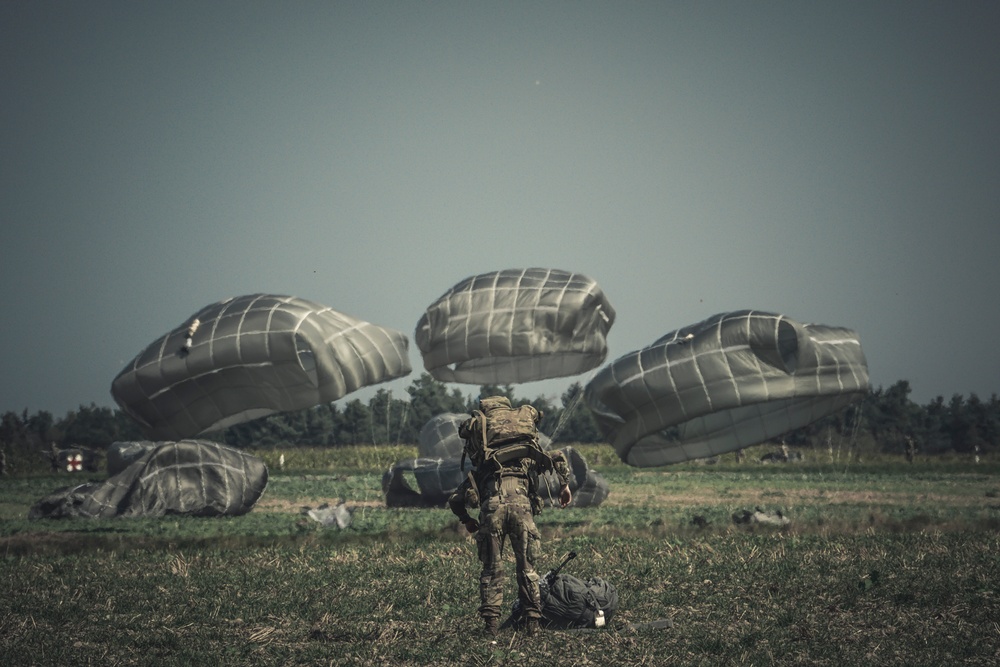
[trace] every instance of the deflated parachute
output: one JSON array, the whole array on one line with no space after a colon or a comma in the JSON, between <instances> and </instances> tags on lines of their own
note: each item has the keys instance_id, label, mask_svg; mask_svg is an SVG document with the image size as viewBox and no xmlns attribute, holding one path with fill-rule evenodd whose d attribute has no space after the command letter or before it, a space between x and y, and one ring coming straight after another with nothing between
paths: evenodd
<instances>
[{"instance_id":1,"label":"deflated parachute","mask_svg":"<svg viewBox=\"0 0 1000 667\"><path fill-rule=\"evenodd\" d=\"M121 371L112 383L111 393L117 403L142 426L148 437L158 440L189 438L278 412L298 410L338 399L358 389L407 375L411 369L408 354L408 340L404 334L345 315L320 304L290 296L255 294L213 303L194 314L190 320L152 343Z\"/></svg>"},{"instance_id":2,"label":"deflated parachute","mask_svg":"<svg viewBox=\"0 0 1000 667\"><path fill-rule=\"evenodd\" d=\"M860 399L870 390L867 364L857 335L849 329L813 324L801 324L779 314L746 310L719 314L697 324L667 334L645 348L623 356L602 369L585 388L585 399L603 432L624 462L637 467L657 466L716 455L751 446L813 422Z\"/></svg>"},{"instance_id":3,"label":"deflated parachute","mask_svg":"<svg viewBox=\"0 0 1000 667\"><path fill-rule=\"evenodd\" d=\"M606 337L616 313L597 283L587 276L554 269L531 268L505 270L473 276L458 283L427 308L416 327L415 337L428 373L440 381L479 384L520 383L578 374L599 366L607 355Z\"/></svg>"},{"instance_id":4,"label":"deflated parachute","mask_svg":"<svg viewBox=\"0 0 1000 667\"><path fill-rule=\"evenodd\" d=\"M382 488L386 498L386 507L443 507L450 496L458 487L472 468L472 463L466 460L464 469L460 458L415 458L398 461L383 473Z\"/></svg>"},{"instance_id":5,"label":"deflated parachute","mask_svg":"<svg viewBox=\"0 0 1000 667\"><path fill-rule=\"evenodd\" d=\"M142 453L126 467L102 482L88 483L56 491L33 505L29 512L29 519L76 517L99 518L124 517L155 517L171 514L184 514L198 516L237 516L249 512L263 493L268 481L267 467L258 457L208 441L185 440L177 442L139 443L134 453Z\"/></svg>"}]
</instances>

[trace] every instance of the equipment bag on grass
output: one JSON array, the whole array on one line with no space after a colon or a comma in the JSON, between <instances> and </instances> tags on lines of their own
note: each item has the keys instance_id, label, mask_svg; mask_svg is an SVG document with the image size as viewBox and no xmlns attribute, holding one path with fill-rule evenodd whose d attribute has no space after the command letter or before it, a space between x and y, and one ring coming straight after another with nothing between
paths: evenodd
<instances>
[{"instance_id":1,"label":"equipment bag on grass","mask_svg":"<svg viewBox=\"0 0 1000 667\"><path fill-rule=\"evenodd\" d=\"M571 575L559 574L550 580L543 578L540 584L542 623L547 627L566 629L602 627L610 621L617 609L618 603L617 588L599 576L583 580Z\"/></svg>"}]
</instances>

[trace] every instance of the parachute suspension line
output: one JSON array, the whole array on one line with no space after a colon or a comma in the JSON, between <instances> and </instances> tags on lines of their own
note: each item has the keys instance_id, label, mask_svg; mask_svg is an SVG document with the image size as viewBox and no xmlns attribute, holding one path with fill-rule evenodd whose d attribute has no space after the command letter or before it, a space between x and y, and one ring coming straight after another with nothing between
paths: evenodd
<instances>
[{"instance_id":1,"label":"parachute suspension line","mask_svg":"<svg viewBox=\"0 0 1000 667\"><path fill-rule=\"evenodd\" d=\"M590 371L584 379L580 386L580 390L567 407L563 411L557 424L550 437L552 442L556 441L559 433L567 422L582 400L584 396L586 386L599 370L596 368Z\"/></svg>"},{"instance_id":2,"label":"parachute suspension line","mask_svg":"<svg viewBox=\"0 0 1000 667\"><path fill-rule=\"evenodd\" d=\"M578 406L583 396L583 390L581 389L568 406L563 411L557 424L550 437L551 441L555 442L560 432Z\"/></svg>"},{"instance_id":3,"label":"parachute suspension line","mask_svg":"<svg viewBox=\"0 0 1000 667\"><path fill-rule=\"evenodd\" d=\"M408 415L408 411L410 404L407 402L402 402L400 421L399 426L394 444L399 445L401 440L403 430L407 421Z\"/></svg>"}]
</instances>

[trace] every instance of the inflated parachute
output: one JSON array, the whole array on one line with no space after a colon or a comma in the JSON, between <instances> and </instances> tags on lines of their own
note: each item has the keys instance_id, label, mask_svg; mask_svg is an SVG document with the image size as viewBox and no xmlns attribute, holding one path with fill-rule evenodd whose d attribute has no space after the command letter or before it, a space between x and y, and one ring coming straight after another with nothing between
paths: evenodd
<instances>
[{"instance_id":1,"label":"inflated parachute","mask_svg":"<svg viewBox=\"0 0 1000 667\"><path fill-rule=\"evenodd\" d=\"M358 389L407 375L411 369L408 354L408 340L404 334L345 315L323 305L292 296L253 294L214 303L197 312L186 322L152 343L121 371L112 383L111 393L117 403L142 426L147 436L158 441L193 437L278 412L298 410L338 399Z\"/></svg>"},{"instance_id":2,"label":"inflated parachute","mask_svg":"<svg viewBox=\"0 0 1000 667\"><path fill-rule=\"evenodd\" d=\"M429 306L417 324L415 338L428 372L439 381L475 384L496 384L519 383L575 375L599 366L607 355L606 336L615 318L615 311L596 282L585 275L554 269L531 268L504 270L473 276L457 284Z\"/></svg>"},{"instance_id":3,"label":"inflated parachute","mask_svg":"<svg viewBox=\"0 0 1000 667\"><path fill-rule=\"evenodd\" d=\"M169 514L183 514L197 516L238 516L250 511L264 492L268 479L268 470L262 460L245 452L207 441L185 440L177 442L136 443L137 447L128 449L126 456L139 455L130 461L123 459L125 467L101 482L93 482L58 490L34 504L29 512L29 519L76 517L97 518L128 517L157 517Z\"/></svg>"},{"instance_id":4,"label":"inflated parachute","mask_svg":"<svg viewBox=\"0 0 1000 667\"><path fill-rule=\"evenodd\" d=\"M837 411L862 398L869 389L868 367L857 335L849 329L815 324L801 324L779 314L748 310L718 314L699 323L668 334L643 349L627 354L602 369L586 387L585 398L599 425L624 462L639 467L663 465L721 454L759 443L805 425Z\"/></svg>"}]
</instances>

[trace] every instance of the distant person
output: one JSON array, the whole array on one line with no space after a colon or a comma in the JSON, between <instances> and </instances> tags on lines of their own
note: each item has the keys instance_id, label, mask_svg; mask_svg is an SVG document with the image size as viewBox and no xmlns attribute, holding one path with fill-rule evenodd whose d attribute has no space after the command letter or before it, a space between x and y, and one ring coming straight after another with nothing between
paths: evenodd
<instances>
[{"instance_id":1,"label":"distant person","mask_svg":"<svg viewBox=\"0 0 1000 667\"><path fill-rule=\"evenodd\" d=\"M481 563L479 616L484 620L484 633L492 637L498 632L503 593L502 552L505 540L509 540L515 559L519 601L525 632L531 636L538 632L541 615L541 599L534 559L540 548L540 536L533 517L541 512L541 501L537 494L538 474L553 470L560 480L559 503L564 508L572 502L569 467L562 452L545 453L538 444L537 425L543 415L530 404L513 409L508 398L501 396L480 398L479 407L459 428L459 434L465 442L463 460L468 456L475 468L449 499L449 507L469 533L475 533L479 559ZM469 516L468 507L480 507L479 520Z\"/></svg>"}]
</instances>

